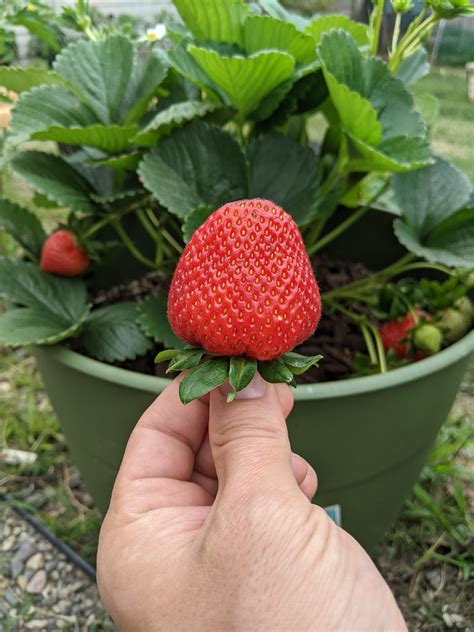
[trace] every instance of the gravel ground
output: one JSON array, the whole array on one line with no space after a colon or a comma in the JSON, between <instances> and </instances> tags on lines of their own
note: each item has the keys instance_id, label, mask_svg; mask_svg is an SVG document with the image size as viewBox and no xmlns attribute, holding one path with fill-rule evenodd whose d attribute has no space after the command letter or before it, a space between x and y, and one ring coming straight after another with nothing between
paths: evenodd
<instances>
[{"instance_id":1,"label":"gravel ground","mask_svg":"<svg viewBox=\"0 0 474 632\"><path fill-rule=\"evenodd\" d=\"M50 631L76 631L81 632L110 631L115 630L108 616L102 607L96 585L47 540L37 532L14 511L5 504L0 503L0 632L21 632L29 630Z\"/></svg>"}]
</instances>

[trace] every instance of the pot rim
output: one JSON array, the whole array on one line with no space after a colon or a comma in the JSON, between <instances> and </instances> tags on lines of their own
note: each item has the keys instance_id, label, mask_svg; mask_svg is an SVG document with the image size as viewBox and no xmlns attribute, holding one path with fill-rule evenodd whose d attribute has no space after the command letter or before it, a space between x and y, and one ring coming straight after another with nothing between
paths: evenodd
<instances>
[{"instance_id":1,"label":"pot rim","mask_svg":"<svg viewBox=\"0 0 474 632\"><path fill-rule=\"evenodd\" d=\"M459 341L439 353L424 360L386 373L337 381L299 385L294 392L294 397L297 401L326 399L357 395L373 391L383 390L426 377L441 370L445 367L465 358L474 352L474 329ZM113 366L90 358L59 345L49 347L41 345L41 350L53 356L63 364L82 373L122 386L156 394L160 392L170 383L169 379L152 376Z\"/></svg>"}]
</instances>

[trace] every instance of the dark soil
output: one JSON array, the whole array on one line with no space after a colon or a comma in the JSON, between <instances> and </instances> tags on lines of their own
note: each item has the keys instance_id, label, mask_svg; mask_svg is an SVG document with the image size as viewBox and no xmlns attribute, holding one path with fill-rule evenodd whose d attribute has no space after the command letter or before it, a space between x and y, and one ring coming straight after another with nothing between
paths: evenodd
<instances>
[{"instance_id":1,"label":"dark soil","mask_svg":"<svg viewBox=\"0 0 474 632\"><path fill-rule=\"evenodd\" d=\"M326 310L323 314L319 325L314 335L295 350L305 355L323 355L324 359L320 364L319 368L313 368L297 378L298 383L307 383L333 381L350 377L353 372L353 362L356 354L367 352L364 339L358 326L346 316L338 313L332 313ZM332 290L363 278L369 274L368 270L360 264L341 260L331 260L322 256L316 263L315 270L319 286L322 293ZM367 307L359 304L352 304L352 310L366 316L375 323L371 314Z\"/></svg>"},{"instance_id":2,"label":"dark soil","mask_svg":"<svg viewBox=\"0 0 474 632\"><path fill-rule=\"evenodd\" d=\"M325 311L315 334L296 350L305 355L323 355L324 359L319 368L315 367L303 375L296 378L299 383L325 382L349 378L353 372L353 363L355 355L366 351L365 342L358 326L351 320L342 314ZM152 294L166 291L169 281L165 276L157 272L151 272L139 280L101 292L94 301L95 306L100 307L123 301L138 301ZM321 256L315 263L315 271L319 286L322 293L361 279L368 275L369 271L361 264L340 260L332 260ZM160 348L158 346L146 355L131 361L116 363L116 366L137 372L165 377L166 365L155 365L154 359ZM374 320L366 306L354 304L352 308L354 312L358 312ZM70 347L82 353L83 351L77 341L70 341Z\"/></svg>"}]
</instances>

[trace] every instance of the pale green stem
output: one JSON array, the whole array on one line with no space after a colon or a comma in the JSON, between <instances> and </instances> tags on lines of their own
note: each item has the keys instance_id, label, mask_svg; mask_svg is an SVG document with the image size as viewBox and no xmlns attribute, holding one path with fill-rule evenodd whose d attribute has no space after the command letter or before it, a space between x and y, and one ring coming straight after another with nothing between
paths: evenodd
<instances>
[{"instance_id":1,"label":"pale green stem","mask_svg":"<svg viewBox=\"0 0 474 632\"><path fill-rule=\"evenodd\" d=\"M378 360L375 346L370 334L369 330L365 323L360 323L360 326L369 355L371 363L373 364L377 364Z\"/></svg>"},{"instance_id":2,"label":"pale green stem","mask_svg":"<svg viewBox=\"0 0 474 632\"><path fill-rule=\"evenodd\" d=\"M378 0L374 10L376 13L374 21L374 28L371 34L371 39L369 51L371 55L376 55L378 51L379 46L380 32L382 23L385 0Z\"/></svg>"},{"instance_id":3,"label":"pale green stem","mask_svg":"<svg viewBox=\"0 0 474 632\"><path fill-rule=\"evenodd\" d=\"M391 49L391 54L392 56L394 52L398 43L399 38L400 34L401 18L402 17L401 13L396 13L394 28Z\"/></svg>"},{"instance_id":4,"label":"pale green stem","mask_svg":"<svg viewBox=\"0 0 474 632\"><path fill-rule=\"evenodd\" d=\"M174 247L176 251L180 254L182 253L184 249L183 248L176 240L166 229L162 228L161 232L164 238Z\"/></svg>"},{"instance_id":5,"label":"pale green stem","mask_svg":"<svg viewBox=\"0 0 474 632\"><path fill-rule=\"evenodd\" d=\"M111 223L124 244L131 254L140 262L144 265L153 269L157 269L157 264L153 261L144 256L138 249L131 239L128 236L126 232L123 228L118 218L113 218Z\"/></svg>"}]
</instances>

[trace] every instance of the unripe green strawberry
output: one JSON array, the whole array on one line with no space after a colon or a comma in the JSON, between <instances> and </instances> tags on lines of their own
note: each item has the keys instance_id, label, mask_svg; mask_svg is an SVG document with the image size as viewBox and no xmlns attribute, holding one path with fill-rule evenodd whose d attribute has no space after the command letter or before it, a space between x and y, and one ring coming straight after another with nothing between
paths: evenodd
<instances>
[{"instance_id":1,"label":"unripe green strawberry","mask_svg":"<svg viewBox=\"0 0 474 632\"><path fill-rule=\"evenodd\" d=\"M463 296L457 301L454 307L467 317L472 319L474 315L474 307L471 301L467 296Z\"/></svg>"},{"instance_id":2,"label":"unripe green strawberry","mask_svg":"<svg viewBox=\"0 0 474 632\"><path fill-rule=\"evenodd\" d=\"M413 341L416 349L423 351L426 355L433 355L439 352L441 348L443 337L439 328L429 323L424 323L415 330Z\"/></svg>"},{"instance_id":3,"label":"unripe green strawberry","mask_svg":"<svg viewBox=\"0 0 474 632\"><path fill-rule=\"evenodd\" d=\"M437 325L441 328L447 330L444 334L444 339L446 343L451 344L462 338L471 328L473 319L472 310L472 305L468 297L464 297L456 303L455 307L448 308L442 311L440 320L437 321Z\"/></svg>"},{"instance_id":4,"label":"unripe green strawberry","mask_svg":"<svg viewBox=\"0 0 474 632\"><path fill-rule=\"evenodd\" d=\"M245 356L252 359L266 361L280 357L308 338L315 330L321 314L320 294L301 235L294 220L279 207L268 200L256 199L229 203L214 212L193 235L179 262L170 288L168 308L169 321L177 336L192 345L221 356Z\"/></svg>"}]
</instances>

